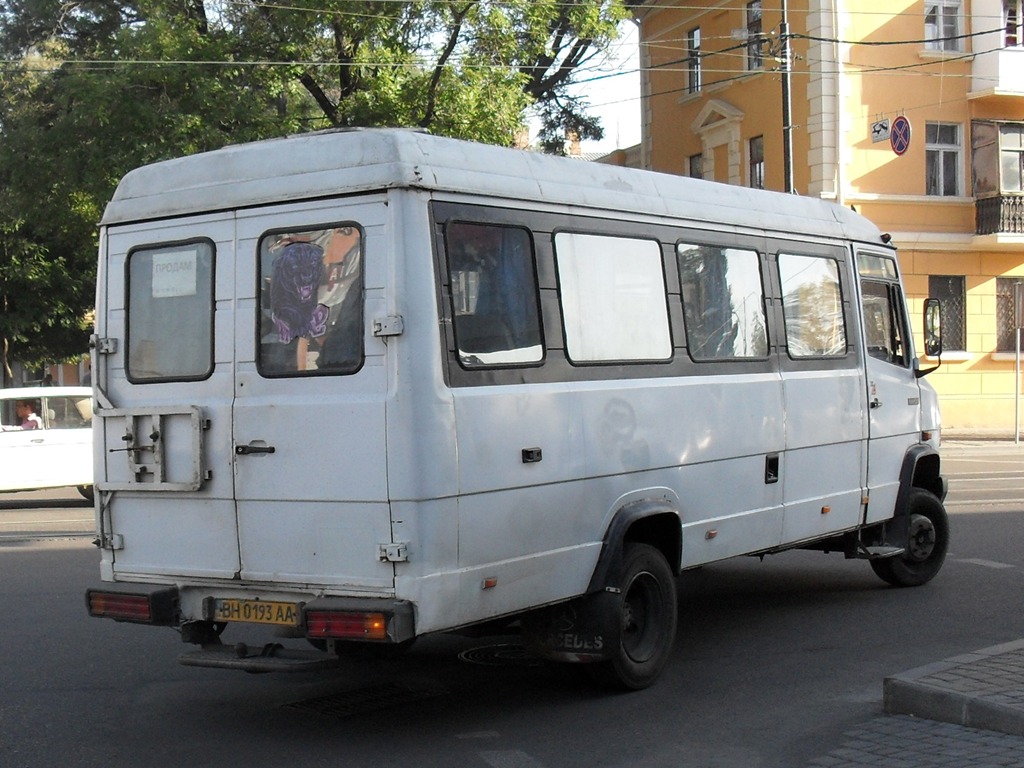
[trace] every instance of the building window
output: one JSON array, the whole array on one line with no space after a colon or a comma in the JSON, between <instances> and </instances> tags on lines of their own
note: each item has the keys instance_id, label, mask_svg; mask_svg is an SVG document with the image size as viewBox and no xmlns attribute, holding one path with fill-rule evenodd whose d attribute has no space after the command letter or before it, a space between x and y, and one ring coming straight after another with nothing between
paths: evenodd
<instances>
[{"instance_id":1,"label":"building window","mask_svg":"<svg viewBox=\"0 0 1024 768\"><path fill-rule=\"evenodd\" d=\"M689 31L687 35L687 57L686 61L687 77L687 93L696 93L700 91L701 87L701 32L699 27Z\"/></svg>"},{"instance_id":2,"label":"building window","mask_svg":"<svg viewBox=\"0 0 1024 768\"><path fill-rule=\"evenodd\" d=\"M763 65L762 7L762 0L751 0L746 4L747 60L747 70L753 70L761 69Z\"/></svg>"},{"instance_id":3,"label":"building window","mask_svg":"<svg viewBox=\"0 0 1024 768\"><path fill-rule=\"evenodd\" d=\"M966 293L965 276L934 275L929 277L929 296L940 300L941 306L943 341L944 348L949 351L966 351Z\"/></svg>"},{"instance_id":4,"label":"building window","mask_svg":"<svg viewBox=\"0 0 1024 768\"><path fill-rule=\"evenodd\" d=\"M999 126L999 133L1001 172L1001 190L1005 192L1024 192L1024 124L1005 124Z\"/></svg>"},{"instance_id":5,"label":"building window","mask_svg":"<svg viewBox=\"0 0 1024 768\"><path fill-rule=\"evenodd\" d=\"M749 152L750 186L759 189L764 189L764 175L765 171L764 148L763 136L758 136L749 140Z\"/></svg>"},{"instance_id":6,"label":"building window","mask_svg":"<svg viewBox=\"0 0 1024 768\"><path fill-rule=\"evenodd\" d=\"M1016 345L1014 333L1019 321L1015 315L1015 285L1024 283L1024 279L1017 277L1012 278L997 278L996 285L997 352L1016 352ZM1024 335L1022 335L1022 349L1024 349Z\"/></svg>"},{"instance_id":7,"label":"building window","mask_svg":"<svg viewBox=\"0 0 1024 768\"><path fill-rule=\"evenodd\" d=\"M956 52L961 50L960 29L960 0L927 0L925 7L925 37L927 50Z\"/></svg>"},{"instance_id":8,"label":"building window","mask_svg":"<svg viewBox=\"0 0 1024 768\"><path fill-rule=\"evenodd\" d=\"M973 121L972 126L972 171L974 194L978 199L1005 193L1024 193L1024 123L1000 123L985 121Z\"/></svg>"},{"instance_id":9,"label":"building window","mask_svg":"<svg viewBox=\"0 0 1024 768\"><path fill-rule=\"evenodd\" d=\"M1022 12L1022 0L1003 0L1003 7L1005 23L1005 46L1010 47L1021 45L1021 28Z\"/></svg>"},{"instance_id":10,"label":"building window","mask_svg":"<svg viewBox=\"0 0 1024 768\"><path fill-rule=\"evenodd\" d=\"M959 125L946 123L926 123L926 194L933 196L958 196L960 192L959 175L961 146Z\"/></svg>"},{"instance_id":11,"label":"building window","mask_svg":"<svg viewBox=\"0 0 1024 768\"><path fill-rule=\"evenodd\" d=\"M703 153L700 153L689 156L688 161L688 175L693 178L702 179L704 178L703 167Z\"/></svg>"}]
</instances>

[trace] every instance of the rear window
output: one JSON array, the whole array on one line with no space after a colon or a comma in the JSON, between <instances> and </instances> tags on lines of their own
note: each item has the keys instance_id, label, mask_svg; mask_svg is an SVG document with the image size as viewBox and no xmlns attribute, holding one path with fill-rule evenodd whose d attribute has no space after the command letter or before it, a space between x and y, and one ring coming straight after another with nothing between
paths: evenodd
<instances>
[{"instance_id":1,"label":"rear window","mask_svg":"<svg viewBox=\"0 0 1024 768\"><path fill-rule=\"evenodd\" d=\"M352 374L362 367L364 357L363 334L363 235L358 224L349 222L307 229L270 233L261 238L259 248L259 340L258 369L266 377Z\"/></svg>"},{"instance_id":2,"label":"rear window","mask_svg":"<svg viewBox=\"0 0 1024 768\"><path fill-rule=\"evenodd\" d=\"M132 251L128 257L127 378L134 383L176 380L196 380L208 377L213 371L214 259L214 244L207 240L140 248Z\"/></svg>"}]
</instances>

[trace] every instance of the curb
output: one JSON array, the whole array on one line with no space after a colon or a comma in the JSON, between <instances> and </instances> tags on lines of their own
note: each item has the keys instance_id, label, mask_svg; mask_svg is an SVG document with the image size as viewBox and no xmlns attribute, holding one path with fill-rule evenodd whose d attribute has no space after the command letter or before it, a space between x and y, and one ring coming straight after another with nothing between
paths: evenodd
<instances>
[{"instance_id":1,"label":"curb","mask_svg":"<svg viewBox=\"0 0 1024 768\"><path fill-rule=\"evenodd\" d=\"M886 714L904 714L979 729L989 730L1024 737L1024 640L1018 640L955 657L886 678L883 683L883 703Z\"/></svg>"}]
</instances>

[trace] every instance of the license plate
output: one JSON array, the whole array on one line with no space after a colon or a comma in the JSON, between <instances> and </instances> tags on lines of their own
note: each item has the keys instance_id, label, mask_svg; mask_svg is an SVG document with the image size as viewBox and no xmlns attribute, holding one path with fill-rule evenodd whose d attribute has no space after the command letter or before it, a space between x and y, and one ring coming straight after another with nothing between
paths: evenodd
<instances>
[{"instance_id":1,"label":"license plate","mask_svg":"<svg viewBox=\"0 0 1024 768\"><path fill-rule=\"evenodd\" d=\"M298 626L300 613L299 604L284 602L242 599L216 599L214 602L213 621L239 622L293 626Z\"/></svg>"}]
</instances>

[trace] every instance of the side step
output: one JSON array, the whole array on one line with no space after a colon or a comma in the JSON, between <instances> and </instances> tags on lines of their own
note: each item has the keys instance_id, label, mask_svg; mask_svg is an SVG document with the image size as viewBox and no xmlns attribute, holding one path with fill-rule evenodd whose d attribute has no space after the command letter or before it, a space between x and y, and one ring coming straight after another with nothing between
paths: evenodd
<instances>
[{"instance_id":1,"label":"side step","mask_svg":"<svg viewBox=\"0 0 1024 768\"><path fill-rule=\"evenodd\" d=\"M878 546L868 546L860 545L858 549L858 557L871 560L876 559L883 559L895 557L904 554L906 550L904 547L898 547L886 545Z\"/></svg>"},{"instance_id":2,"label":"side step","mask_svg":"<svg viewBox=\"0 0 1024 768\"><path fill-rule=\"evenodd\" d=\"M240 643L235 645L207 645L200 649L184 653L179 656L179 662L186 666L232 669L258 673L277 672L296 672L320 670L336 666L338 662L338 657L318 651L286 648L278 644L270 644L260 647Z\"/></svg>"}]
</instances>

